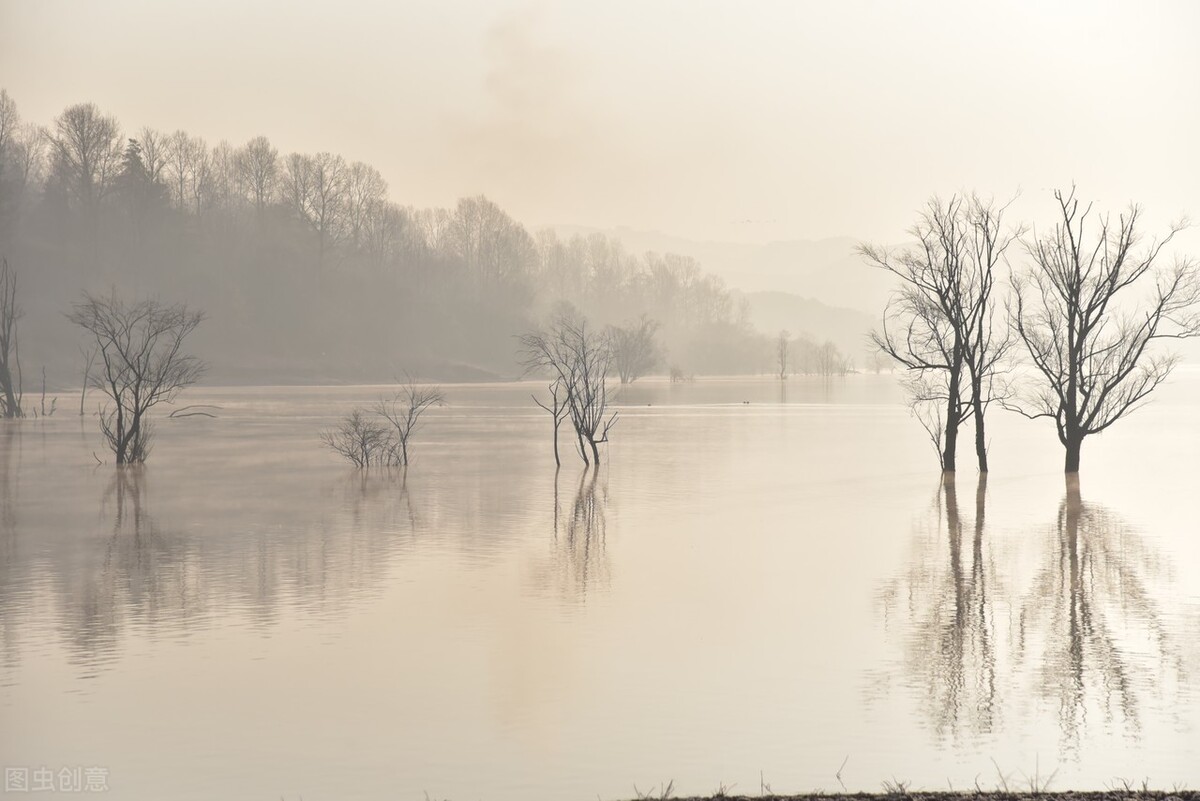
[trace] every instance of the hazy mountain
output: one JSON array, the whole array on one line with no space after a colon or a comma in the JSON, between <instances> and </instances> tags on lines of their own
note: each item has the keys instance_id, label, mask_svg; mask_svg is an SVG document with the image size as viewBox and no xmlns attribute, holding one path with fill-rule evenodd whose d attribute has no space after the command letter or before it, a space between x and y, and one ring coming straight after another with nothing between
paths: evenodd
<instances>
[{"instance_id":1,"label":"hazy mountain","mask_svg":"<svg viewBox=\"0 0 1200 801\"><path fill-rule=\"evenodd\" d=\"M785 329L794 336L805 335L817 341L831 340L845 353L861 365L867 348L867 334L878 325L875 318L858 310L829 306L815 300L784 292L767 291L735 294L748 301L751 323L762 332L772 336Z\"/></svg>"},{"instance_id":2,"label":"hazy mountain","mask_svg":"<svg viewBox=\"0 0 1200 801\"><path fill-rule=\"evenodd\" d=\"M613 228L602 232L618 239L634 254L649 251L678 253L696 258L705 270L723 278L730 287L747 292L783 292L818 301L825 305L858 311L875 317L880 314L892 287L892 282L886 272L866 266L854 252L857 241L846 236L812 241L782 241L760 244L695 241L656 232L639 231L628 228ZM560 235L587 234L602 230L578 226L553 226Z\"/></svg>"}]
</instances>

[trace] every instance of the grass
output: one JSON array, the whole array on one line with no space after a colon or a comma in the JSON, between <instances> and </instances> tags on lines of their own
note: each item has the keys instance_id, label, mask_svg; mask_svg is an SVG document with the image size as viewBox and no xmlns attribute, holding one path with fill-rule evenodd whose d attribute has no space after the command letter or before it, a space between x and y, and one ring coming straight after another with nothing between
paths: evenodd
<instances>
[{"instance_id":1,"label":"grass","mask_svg":"<svg viewBox=\"0 0 1200 801\"><path fill-rule=\"evenodd\" d=\"M1098 791L1046 791L1035 784L1022 784L1009 790L997 789L993 790L973 789L966 791L941 790L933 791L911 789L909 782L893 779L882 782L882 792L866 793L827 793L822 791L794 794L772 794L765 782L766 793L757 795L730 795L723 786L710 796L679 796L656 794L640 794L635 797L640 801L669 798L675 801L882 801L888 799L906 799L910 801L967 801L982 799L989 801L1094 801L1200 801L1200 793L1183 789L1163 790L1149 789L1149 783L1133 783L1119 778L1109 789Z\"/></svg>"}]
</instances>

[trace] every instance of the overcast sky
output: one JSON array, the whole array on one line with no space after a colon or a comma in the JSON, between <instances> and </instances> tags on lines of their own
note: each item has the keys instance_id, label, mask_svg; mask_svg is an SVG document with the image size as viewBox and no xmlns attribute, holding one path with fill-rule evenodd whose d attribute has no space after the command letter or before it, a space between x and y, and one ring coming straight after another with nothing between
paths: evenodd
<instances>
[{"instance_id":1,"label":"overcast sky","mask_svg":"<svg viewBox=\"0 0 1200 801\"><path fill-rule=\"evenodd\" d=\"M1085 196L1110 204L1141 200L1155 222L1200 212L1200 4L1137 2L654 2L331 2L0 0L0 79L29 121L48 122L68 103L91 99L131 128L146 124L239 143L262 132L282 150L333 151L378 165L401 204L447 205L460 195L485 193L532 227L559 223L655 230L696 239L759 241L845 236L896 242L925 196L967 187L1002 196L1022 189L1021 212L1049 211L1048 189L1075 181Z\"/></svg>"}]
</instances>

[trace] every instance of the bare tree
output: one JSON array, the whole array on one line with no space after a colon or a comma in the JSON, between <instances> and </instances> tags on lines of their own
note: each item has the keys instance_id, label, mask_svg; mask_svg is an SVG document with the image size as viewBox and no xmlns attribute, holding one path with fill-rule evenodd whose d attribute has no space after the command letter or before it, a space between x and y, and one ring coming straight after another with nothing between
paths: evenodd
<instances>
[{"instance_id":1,"label":"bare tree","mask_svg":"<svg viewBox=\"0 0 1200 801\"><path fill-rule=\"evenodd\" d=\"M331 249L341 242L346 234L347 188L347 167L341 156L323 152L315 155L291 154L288 158L284 181L285 199L296 217L316 235L318 280L320 282L327 255Z\"/></svg>"},{"instance_id":2,"label":"bare tree","mask_svg":"<svg viewBox=\"0 0 1200 801\"><path fill-rule=\"evenodd\" d=\"M362 221L361 240L359 245L367 255L372 266L379 270L390 260L404 257L407 247L414 244L413 237L415 226L408 211L385 199L379 199L368 203ZM398 271L392 271L392 281L398 280L399 276Z\"/></svg>"},{"instance_id":3,"label":"bare tree","mask_svg":"<svg viewBox=\"0 0 1200 801\"><path fill-rule=\"evenodd\" d=\"M656 366L663 356L655 338L659 326L658 322L643 314L635 321L623 326L609 326L608 335L612 345L614 364L622 384L630 384Z\"/></svg>"},{"instance_id":4,"label":"bare tree","mask_svg":"<svg viewBox=\"0 0 1200 801\"><path fill-rule=\"evenodd\" d=\"M4 164L2 160L7 149L12 142L21 124L20 115L15 102L5 89L0 89L0 164Z\"/></svg>"},{"instance_id":5,"label":"bare tree","mask_svg":"<svg viewBox=\"0 0 1200 801\"><path fill-rule=\"evenodd\" d=\"M826 378L836 375L845 376L850 370L850 361L831 340L825 340L815 351L817 373Z\"/></svg>"},{"instance_id":6,"label":"bare tree","mask_svg":"<svg viewBox=\"0 0 1200 801\"><path fill-rule=\"evenodd\" d=\"M255 209L257 218L261 221L267 207L273 198L279 175L279 154L266 137L258 136L248 142L234 153L234 166L243 194Z\"/></svg>"},{"instance_id":7,"label":"bare tree","mask_svg":"<svg viewBox=\"0 0 1200 801\"><path fill-rule=\"evenodd\" d=\"M6 90L0 89L0 236L7 237L10 218L15 216L18 200L24 189L24 180L18 180L14 173L18 172L16 168L19 135L22 127L20 115L15 102Z\"/></svg>"},{"instance_id":8,"label":"bare tree","mask_svg":"<svg viewBox=\"0 0 1200 801\"><path fill-rule=\"evenodd\" d=\"M1079 471L1081 446L1086 437L1101 432L1146 402L1149 395L1168 377L1178 357L1152 351L1156 340L1200 335L1200 316L1195 309L1200 298L1200 273L1194 261L1178 260L1167 270L1155 266L1164 247L1184 225L1172 226L1165 237L1137 253L1141 209L1134 204L1114 222L1106 215L1091 218L1091 203L1082 208L1073 188L1070 193L1055 191L1059 217L1051 233L1026 245L1033 264L1015 279L1011 319L1040 380L1037 388L1015 408L1029 418L1052 418L1065 452L1065 473Z\"/></svg>"},{"instance_id":9,"label":"bare tree","mask_svg":"<svg viewBox=\"0 0 1200 801\"><path fill-rule=\"evenodd\" d=\"M776 345L776 359L777 375L778 379L782 381L787 379L788 371L790 336L787 330L781 330L777 336Z\"/></svg>"},{"instance_id":10,"label":"bare tree","mask_svg":"<svg viewBox=\"0 0 1200 801\"><path fill-rule=\"evenodd\" d=\"M98 348L93 345L86 348L80 346L80 353L84 361L84 370L81 388L81 394L79 415L82 417L85 413L85 406L86 392L91 380L91 371L98 354Z\"/></svg>"},{"instance_id":11,"label":"bare tree","mask_svg":"<svg viewBox=\"0 0 1200 801\"><path fill-rule=\"evenodd\" d=\"M887 305L882 332L871 335L876 346L908 370L921 373L939 372L945 375L933 383L945 389L938 394L944 401L941 463L944 471L955 470L959 426L970 417L974 417L977 458L980 472L988 472L984 411L996 397L997 379L1012 340L1005 334L995 333L995 273L1009 246L1021 233L1002 229L1005 207L972 195L952 197L947 203L933 197L911 231L919 245L894 253L884 248L864 245L857 250L868 262L901 278L901 287ZM930 382L917 382L909 387L927 387Z\"/></svg>"},{"instance_id":12,"label":"bare tree","mask_svg":"<svg viewBox=\"0 0 1200 801\"><path fill-rule=\"evenodd\" d=\"M420 419L431 407L445 405L445 396L439 387L430 385L420 385L410 376L406 376L405 383L389 398L380 399L373 410L390 425L389 459L392 464L406 466L409 462L409 443L412 436L420 427Z\"/></svg>"},{"instance_id":13,"label":"bare tree","mask_svg":"<svg viewBox=\"0 0 1200 801\"><path fill-rule=\"evenodd\" d=\"M346 169L345 186L345 211L347 235L353 247L358 248L364 244L371 215L386 199L387 191L387 184L381 173L375 168L362 162L354 162Z\"/></svg>"},{"instance_id":14,"label":"bare tree","mask_svg":"<svg viewBox=\"0 0 1200 801\"><path fill-rule=\"evenodd\" d=\"M550 401L549 406L538 399L536 395L531 396L536 404L551 415L553 423L553 449L556 466L560 468L561 462L558 445L560 425L569 413L568 394L561 379L557 378L549 384Z\"/></svg>"},{"instance_id":15,"label":"bare tree","mask_svg":"<svg viewBox=\"0 0 1200 801\"><path fill-rule=\"evenodd\" d=\"M324 445L360 468L386 464L391 452L389 432L383 423L369 415L363 409L354 409L336 427L322 432L321 440Z\"/></svg>"},{"instance_id":16,"label":"bare tree","mask_svg":"<svg viewBox=\"0 0 1200 801\"><path fill-rule=\"evenodd\" d=\"M0 263L0 417L11 419L23 416L22 401L22 390L17 323L22 315L22 310L16 301L17 295L17 285L16 276L9 266L6 257Z\"/></svg>"},{"instance_id":17,"label":"bare tree","mask_svg":"<svg viewBox=\"0 0 1200 801\"><path fill-rule=\"evenodd\" d=\"M140 154L147 181L156 185L163 183L165 170L168 164L171 136L146 126L139 131L137 140L140 146Z\"/></svg>"},{"instance_id":18,"label":"bare tree","mask_svg":"<svg viewBox=\"0 0 1200 801\"><path fill-rule=\"evenodd\" d=\"M950 391L948 374L941 371L917 371L906 373L901 380L907 396L910 412L926 432L930 442L940 459L945 452L945 434L964 422L970 413L970 403L965 399L966 387L960 384L956 391L959 395L958 403L951 403L948 395ZM948 426L945 417L946 409L955 408L960 417Z\"/></svg>"},{"instance_id":19,"label":"bare tree","mask_svg":"<svg viewBox=\"0 0 1200 801\"><path fill-rule=\"evenodd\" d=\"M153 434L148 413L156 404L172 401L179 391L193 384L203 374L204 366L200 360L182 350L184 339L203 321L203 314L188 308L185 304L167 305L155 300L126 302L116 296L100 297L86 293L67 317L93 337L103 369L92 377L93 385L107 395L113 406L101 410L100 420L102 432L113 451L118 465L144 462L148 455Z\"/></svg>"},{"instance_id":20,"label":"bare tree","mask_svg":"<svg viewBox=\"0 0 1200 801\"><path fill-rule=\"evenodd\" d=\"M181 211L190 211L198 217L202 214L211 189L212 175L212 156L206 143L202 138L189 136L186 132L180 130L172 134L167 143L166 155L172 190L177 208Z\"/></svg>"},{"instance_id":21,"label":"bare tree","mask_svg":"<svg viewBox=\"0 0 1200 801\"><path fill-rule=\"evenodd\" d=\"M32 189L41 185L44 175L47 134L41 126L25 122L3 136L4 142L0 149L0 236L7 237L27 205L26 201Z\"/></svg>"},{"instance_id":22,"label":"bare tree","mask_svg":"<svg viewBox=\"0 0 1200 801\"><path fill-rule=\"evenodd\" d=\"M54 121L53 130L49 136L56 170L73 198L86 210L95 213L100 202L110 190L120 170L122 153L122 142L116 118L102 114L93 103L70 106Z\"/></svg>"},{"instance_id":23,"label":"bare tree","mask_svg":"<svg viewBox=\"0 0 1200 801\"><path fill-rule=\"evenodd\" d=\"M607 336L594 332L583 318L573 314L565 313L557 316L548 329L521 336L522 361L527 370L540 369L549 371L561 384L566 393L568 412L575 432L580 455L585 464L589 463L589 449L592 464L600 465L599 445L608 441L608 433L617 420L617 412L608 413L609 397L607 387L608 374L613 362L613 351Z\"/></svg>"}]
</instances>

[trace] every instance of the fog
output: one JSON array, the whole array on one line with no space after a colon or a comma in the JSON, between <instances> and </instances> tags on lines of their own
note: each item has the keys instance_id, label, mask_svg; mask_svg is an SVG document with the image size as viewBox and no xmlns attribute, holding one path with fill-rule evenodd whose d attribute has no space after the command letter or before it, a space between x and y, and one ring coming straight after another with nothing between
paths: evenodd
<instances>
[{"instance_id":1,"label":"fog","mask_svg":"<svg viewBox=\"0 0 1200 801\"><path fill-rule=\"evenodd\" d=\"M23 124L51 129L66 107L89 102L115 123L115 144L157 131L164 153L149 182L160 185L134 209L118 187L119 157L100 200L108 215L81 233L78 208L45 192L53 148L41 137L41 162L17 190L14 164L5 168L4 249L23 282L25 365L57 389L76 385L73 334L59 316L81 290L119 289L191 302L216 321L197 334L218 383L383 380L404 367L441 379L515 376L520 372L504 344L566 300L600 323L623 323L646 312L662 324L667 363L690 373L762 373L771 360L768 341L781 329L835 346L859 369L870 360L866 338L894 284L853 254L856 242L905 243L916 212L930 195L970 191L1014 200L1010 216L1032 226L1052 224L1051 189L1076 185L1105 212L1140 203L1150 234L1199 209L1184 176L1200 170L1190 135L1199 122L1200 61L1186 34L1200 19L1189 4L985 10L938 2L883 9L862 3L762 4L746 14L729 4L582 5L466 3L418 7L354 2L329 12L320 5L183 3L149 13L138 3L49 3L5 5L0 33L0 76ZM284 191L290 155L337 155L337 185L356 163L371 167L357 190L358 213L379 200L397 206L370 244L361 219L327 221L315 238L302 201ZM441 235L473 214L504 233L504 290L482 302L471 242ZM256 212L235 157L254 137L266 137L277 160L265 203ZM185 131L195 164L168 164L169 137ZM1176 245L1194 252L1200 236L1185 230Z\"/></svg>"},{"instance_id":2,"label":"fog","mask_svg":"<svg viewBox=\"0 0 1200 801\"><path fill-rule=\"evenodd\" d=\"M1200 542L1194 537L1200 332L1200 159L1200 8L1191 3L721 2L78 2L0 3L0 756L6 792L103 790L118 798L625 798L805 792L952 789L1114 790L1114 776L1147 777L1163 790L1199 781L1200 686L1190 665L1200 656Z\"/></svg>"},{"instance_id":3,"label":"fog","mask_svg":"<svg viewBox=\"0 0 1200 801\"><path fill-rule=\"evenodd\" d=\"M899 241L927 194L970 188L1005 196L1020 188L1041 204L1044 190L1076 181L1107 207L1137 199L1163 219L1200 212L1183 176L1200 171L1191 133L1199 125L1200 61L1192 40L1200 12L1187 2L1019 4L1002 9L947 2L892 4L763 2L748 10L732 2L609 3L461 2L434 4L255 2L185 2L152 8L133 0L88 4L52 0L0 8L0 76L29 119L45 123L70 103L91 99L128 126L148 125L236 143L267 134L282 152L333 152L377 165L401 204L451 206L459 197L486 194L531 229L563 224L655 230L696 240L759 242L831 237Z\"/></svg>"}]
</instances>

